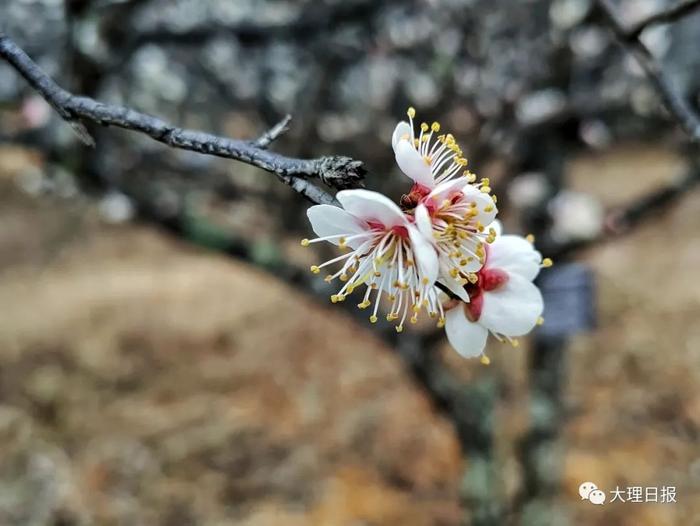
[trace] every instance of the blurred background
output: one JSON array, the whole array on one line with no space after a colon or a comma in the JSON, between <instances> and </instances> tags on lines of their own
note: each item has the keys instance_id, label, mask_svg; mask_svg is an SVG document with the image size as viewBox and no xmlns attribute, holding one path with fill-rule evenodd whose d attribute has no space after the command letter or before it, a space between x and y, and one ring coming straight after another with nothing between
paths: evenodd
<instances>
[{"instance_id":1,"label":"blurred background","mask_svg":"<svg viewBox=\"0 0 700 526\"><path fill-rule=\"evenodd\" d=\"M4 0L0 6L0 27L66 89L101 100L131 106L179 125L237 138L254 138L290 113L291 129L271 147L294 158L344 154L365 162L368 187L398 198L410 188L395 166L389 135L411 105L426 122L438 121L455 135L478 176L491 178L506 227L516 233L535 232L539 248L556 262L540 279L547 305L545 325L518 348L490 345L491 366L461 359L430 324L397 335L387 323L371 326L350 301L331 306L324 282L306 270L333 251L302 249L298 240L311 235L304 211L310 204L270 174L244 164L171 149L134 133L86 123L98 146L87 149L16 72L0 61L0 525L557 525L690 526L700 524L700 250L697 154L630 53L619 46L591 0ZM649 27L641 36L675 89L695 106L700 92L700 15L691 14L672 24ZM597 507L579 497L578 486L590 480L607 492L634 486L676 488L676 503L616 502ZM626 0L614 4L626 25L677 3L673 0Z\"/></svg>"}]
</instances>

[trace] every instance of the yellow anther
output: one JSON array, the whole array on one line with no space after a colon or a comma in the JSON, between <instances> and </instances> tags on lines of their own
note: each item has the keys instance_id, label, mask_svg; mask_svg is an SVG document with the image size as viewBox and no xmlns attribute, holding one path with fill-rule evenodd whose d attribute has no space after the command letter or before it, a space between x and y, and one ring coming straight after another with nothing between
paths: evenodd
<instances>
[{"instance_id":1,"label":"yellow anther","mask_svg":"<svg viewBox=\"0 0 700 526\"><path fill-rule=\"evenodd\" d=\"M374 277L381 277L381 273L378 271L374 271L373 274Z\"/></svg>"},{"instance_id":2,"label":"yellow anther","mask_svg":"<svg viewBox=\"0 0 700 526\"><path fill-rule=\"evenodd\" d=\"M431 282L430 281L427 277L423 277L425 278L422 278L422 283L423 285L427 285Z\"/></svg>"},{"instance_id":3,"label":"yellow anther","mask_svg":"<svg viewBox=\"0 0 700 526\"><path fill-rule=\"evenodd\" d=\"M421 139L422 142L428 142L429 140L429 136L427 135L423 135Z\"/></svg>"},{"instance_id":4,"label":"yellow anther","mask_svg":"<svg viewBox=\"0 0 700 526\"><path fill-rule=\"evenodd\" d=\"M543 322L545 321L543 317L539 316L536 322L536 323L539 327L540 326L545 323Z\"/></svg>"},{"instance_id":5,"label":"yellow anther","mask_svg":"<svg viewBox=\"0 0 700 526\"><path fill-rule=\"evenodd\" d=\"M530 243L534 243L535 239L535 237L533 234L529 234L524 238Z\"/></svg>"},{"instance_id":6,"label":"yellow anther","mask_svg":"<svg viewBox=\"0 0 700 526\"><path fill-rule=\"evenodd\" d=\"M331 283L333 279L333 276L331 275L327 275L324 279L325 282L327 283Z\"/></svg>"},{"instance_id":7,"label":"yellow anther","mask_svg":"<svg viewBox=\"0 0 700 526\"><path fill-rule=\"evenodd\" d=\"M417 149L420 145L420 142L418 138L417 138L415 139L414 140L414 145Z\"/></svg>"},{"instance_id":8,"label":"yellow anther","mask_svg":"<svg viewBox=\"0 0 700 526\"><path fill-rule=\"evenodd\" d=\"M369 321L372 323L376 323L378 319L376 315L372 315L369 317Z\"/></svg>"},{"instance_id":9,"label":"yellow anther","mask_svg":"<svg viewBox=\"0 0 700 526\"><path fill-rule=\"evenodd\" d=\"M471 273L467 275L467 278L470 283L475 284L478 282L478 275L474 273Z\"/></svg>"},{"instance_id":10,"label":"yellow anther","mask_svg":"<svg viewBox=\"0 0 700 526\"><path fill-rule=\"evenodd\" d=\"M553 263L552 259L548 258L544 258L541 265L545 268L551 267L553 264Z\"/></svg>"},{"instance_id":11,"label":"yellow anther","mask_svg":"<svg viewBox=\"0 0 700 526\"><path fill-rule=\"evenodd\" d=\"M302 239L300 243L302 247L308 247L310 243L310 240L305 238L306 239Z\"/></svg>"},{"instance_id":12,"label":"yellow anther","mask_svg":"<svg viewBox=\"0 0 700 526\"><path fill-rule=\"evenodd\" d=\"M452 268L449 273L452 278L457 278L459 272L458 269L454 268Z\"/></svg>"},{"instance_id":13,"label":"yellow anther","mask_svg":"<svg viewBox=\"0 0 700 526\"><path fill-rule=\"evenodd\" d=\"M420 127L422 129L420 130L424 132L428 131L429 127L427 123L423 122Z\"/></svg>"},{"instance_id":14,"label":"yellow anther","mask_svg":"<svg viewBox=\"0 0 700 526\"><path fill-rule=\"evenodd\" d=\"M338 243L339 241L339 246L343 247L346 243L346 238L344 237L340 237Z\"/></svg>"},{"instance_id":15,"label":"yellow anther","mask_svg":"<svg viewBox=\"0 0 700 526\"><path fill-rule=\"evenodd\" d=\"M330 298L331 302L335 304L336 303L340 300L338 300L338 295L334 294L330 296Z\"/></svg>"},{"instance_id":16,"label":"yellow anther","mask_svg":"<svg viewBox=\"0 0 700 526\"><path fill-rule=\"evenodd\" d=\"M341 274L339 277L340 281L342 282L346 282L349 278L347 274Z\"/></svg>"},{"instance_id":17,"label":"yellow anther","mask_svg":"<svg viewBox=\"0 0 700 526\"><path fill-rule=\"evenodd\" d=\"M416 112L415 108L411 107L409 107L407 111L407 113L408 117L412 119L415 117L416 113Z\"/></svg>"},{"instance_id":18,"label":"yellow anther","mask_svg":"<svg viewBox=\"0 0 700 526\"><path fill-rule=\"evenodd\" d=\"M431 126L431 130L436 133L440 131L440 124L437 122L433 122Z\"/></svg>"},{"instance_id":19,"label":"yellow anther","mask_svg":"<svg viewBox=\"0 0 700 526\"><path fill-rule=\"evenodd\" d=\"M466 259L462 259L459 261L459 265L461 266L465 266L468 263Z\"/></svg>"},{"instance_id":20,"label":"yellow anther","mask_svg":"<svg viewBox=\"0 0 700 526\"><path fill-rule=\"evenodd\" d=\"M480 189L482 193L489 194L491 191L492 190L491 187L487 186L482 186Z\"/></svg>"},{"instance_id":21,"label":"yellow anther","mask_svg":"<svg viewBox=\"0 0 700 526\"><path fill-rule=\"evenodd\" d=\"M401 333L403 330L403 326L401 325L397 325L395 328L395 329L397 333Z\"/></svg>"},{"instance_id":22,"label":"yellow anther","mask_svg":"<svg viewBox=\"0 0 700 526\"><path fill-rule=\"evenodd\" d=\"M371 304L371 301L367 300L364 300L364 301L356 305L360 309L364 309L368 308Z\"/></svg>"},{"instance_id":23,"label":"yellow anther","mask_svg":"<svg viewBox=\"0 0 700 526\"><path fill-rule=\"evenodd\" d=\"M418 305L414 305L412 308L413 312L416 313L420 312L420 308L422 308Z\"/></svg>"},{"instance_id":24,"label":"yellow anther","mask_svg":"<svg viewBox=\"0 0 700 526\"><path fill-rule=\"evenodd\" d=\"M496 195L492 195L493 202L496 203L497 203L497 197Z\"/></svg>"},{"instance_id":25,"label":"yellow anther","mask_svg":"<svg viewBox=\"0 0 700 526\"><path fill-rule=\"evenodd\" d=\"M432 162L432 158L429 156L425 155L424 157L423 155L423 161L424 161L426 165L430 165Z\"/></svg>"},{"instance_id":26,"label":"yellow anther","mask_svg":"<svg viewBox=\"0 0 700 526\"><path fill-rule=\"evenodd\" d=\"M413 315L409 320L411 324L416 324L418 320L416 315Z\"/></svg>"},{"instance_id":27,"label":"yellow anther","mask_svg":"<svg viewBox=\"0 0 700 526\"><path fill-rule=\"evenodd\" d=\"M310 267L310 271L315 274L321 273L320 272L320 267L315 265L313 265Z\"/></svg>"},{"instance_id":28,"label":"yellow anther","mask_svg":"<svg viewBox=\"0 0 700 526\"><path fill-rule=\"evenodd\" d=\"M486 366L490 364L491 362L487 355L482 355L480 359L480 362L484 365Z\"/></svg>"},{"instance_id":29,"label":"yellow anther","mask_svg":"<svg viewBox=\"0 0 700 526\"><path fill-rule=\"evenodd\" d=\"M520 343L518 339L512 339L511 341L511 345L515 348L519 347Z\"/></svg>"},{"instance_id":30,"label":"yellow anther","mask_svg":"<svg viewBox=\"0 0 700 526\"><path fill-rule=\"evenodd\" d=\"M489 213L493 211L494 210L494 206L493 205L489 205L484 208L484 212Z\"/></svg>"},{"instance_id":31,"label":"yellow anther","mask_svg":"<svg viewBox=\"0 0 700 526\"><path fill-rule=\"evenodd\" d=\"M437 328L443 328L445 325L445 319L444 317L440 317L438 320L437 325L436 323Z\"/></svg>"}]
</instances>

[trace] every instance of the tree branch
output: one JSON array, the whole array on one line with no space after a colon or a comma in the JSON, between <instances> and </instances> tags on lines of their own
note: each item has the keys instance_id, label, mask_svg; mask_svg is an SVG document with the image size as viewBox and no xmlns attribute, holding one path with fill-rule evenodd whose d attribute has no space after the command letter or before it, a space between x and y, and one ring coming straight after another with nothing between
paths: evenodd
<instances>
[{"instance_id":1,"label":"tree branch","mask_svg":"<svg viewBox=\"0 0 700 526\"><path fill-rule=\"evenodd\" d=\"M664 74L661 67L647 47L639 40L638 35L634 37L634 31L628 32L619 19L611 0L597 0L597 6L620 43L626 50L634 56L659 93L667 108L694 142L700 142L700 119L690 104L682 95L677 92L670 81ZM688 11L684 10L684 14Z\"/></svg>"},{"instance_id":2,"label":"tree branch","mask_svg":"<svg viewBox=\"0 0 700 526\"><path fill-rule=\"evenodd\" d=\"M59 86L20 48L7 36L0 34L0 56L25 78L28 82L80 136L84 143L94 146L94 142L80 120L90 121L106 126L113 126L141 133L171 147L240 161L257 167L274 174L282 181L314 203L336 204L334 197L324 190L310 183L307 179L316 178L335 189L341 189L361 186L365 172L362 163L347 157L331 156L309 159L290 158L267 150L267 146L283 132L289 120L284 120L256 141L235 140L206 133L176 127L156 117L141 113L128 107L105 104L90 98L73 95Z\"/></svg>"},{"instance_id":3,"label":"tree branch","mask_svg":"<svg viewBox=\"0 0 700 526\"><path fill-rule=\"evenodd\" d=\"M659 24L666 24L674 22L687 15L696 9L700 8L700 0L680 0L673 6L667 9L660 11L649 16L634 24L626 31L627 39L630 40L638 39L643 31L649 27Z\"/></svg>"}]
</instances>

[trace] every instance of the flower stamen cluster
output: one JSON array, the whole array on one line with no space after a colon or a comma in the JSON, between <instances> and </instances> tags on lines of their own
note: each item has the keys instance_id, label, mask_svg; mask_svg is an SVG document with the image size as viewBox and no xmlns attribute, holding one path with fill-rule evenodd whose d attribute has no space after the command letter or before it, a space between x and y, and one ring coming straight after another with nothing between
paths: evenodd
<instances>
[{"instance_id":1,"label":"flower stamen cluster","mask_svg":"<svg viewBox=\"0 0 700 526\"><path fill-rule=\"evenodd\" d=\"M310 269L317 274L330 265L340 265L339 269L325 277L327 282L341 281L339 291L330 297L333 303L342 302L359 287L365 287L358 309L372 308L370 322L376 323L382 298L386 299L388 321L397 322L396 331L401 332L406 321L416 323L422 310L437 321L438 327L445 327L449 341L464 356L481 356L483 364L489 361L483 353L488 333L517 347L517 336L525 334L541 321L542 299L538 289L532 283L540 268L550 266L552 260L544 259L533 247L534 239L503 235L496 217L498 211L488 178L477 181L452 134L440 134L441 126L438 122L422 123L415 132L415 109L408 108L408 122L399 123L393 133L392 143L398 167L414 184L398 205L379 193L363 190L343 190L336 195L341 207L319 205L309 208L308 215L317 238L301 241L304 246L324 241L337 245L344 253Z\"/></svg>"}]
</instances>

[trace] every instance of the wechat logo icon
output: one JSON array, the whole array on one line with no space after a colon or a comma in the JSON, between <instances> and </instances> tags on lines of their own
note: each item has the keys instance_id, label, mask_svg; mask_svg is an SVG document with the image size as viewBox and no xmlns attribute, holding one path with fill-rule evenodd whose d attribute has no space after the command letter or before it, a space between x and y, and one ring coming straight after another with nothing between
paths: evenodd
<instances>
[{"instance_id":1,"label":"wechat logo icon","mask_svg":"<svg viewBox=\"0 0 700 526\"><path fill-rule=\"evenodd\" d=\"M579 494L582 500L587 500L595 505L603 505L606 499L606 495L604 491L598 489L597 485L592 482L583 482L579 487Z\"/></svg>"}]
</instances>

